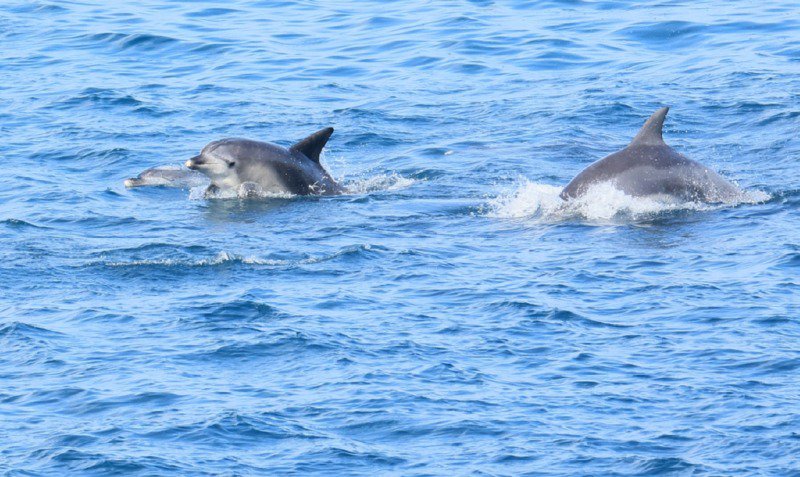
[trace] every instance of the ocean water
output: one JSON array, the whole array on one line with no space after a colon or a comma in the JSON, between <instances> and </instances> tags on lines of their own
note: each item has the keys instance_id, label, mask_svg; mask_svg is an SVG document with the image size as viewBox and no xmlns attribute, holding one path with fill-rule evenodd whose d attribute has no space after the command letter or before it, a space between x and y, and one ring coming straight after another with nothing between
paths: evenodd
<instances>
[{"instance_id":1,"label":"ocean water","mask_svg":"<svg viewBox=\"0 0 800 477\"><path fill-rule=\"evenodd\" d=\"M800 475L800 9L796 1L404 1L10 1L0 6L0 468L7 475ZM336 128L322 161L352 192L339 197L205 200L199 188L124 188L123 180L153 166L178 166L212 140L236 135L288 145L327 125ZM741 185L751 196L740 203L711 206L638 201L602 186L580 203L566 207L557 200L558 189L589 163L626 145L653 110L671 105L664 135L669 144Z\"/></svg>"}]
</instances>

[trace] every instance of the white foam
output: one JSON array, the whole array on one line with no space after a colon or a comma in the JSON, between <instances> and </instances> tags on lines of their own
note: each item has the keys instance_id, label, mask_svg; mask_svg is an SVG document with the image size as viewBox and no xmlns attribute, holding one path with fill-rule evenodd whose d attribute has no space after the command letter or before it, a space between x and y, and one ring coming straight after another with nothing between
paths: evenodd
<instances>
[{"instance_id":1,"label":"white foam","mask_svg":"<svg viewBox=\"0 0 800 477\"><path fill-rule=\"evenodd\" d=\"M293 194L286 192L269 192L265 191L259 186L254 186L250 185L246 186L244 184L235 189L219 189L210 194L206 195L207 186L194 187L190 189L189 200L220 199L272 199L276 198L283 199L294 198Z\"/></svg>"},{"instance_id":2,"label":"white foam","mask_svg":"<svg viewBox=\"0 0 800 477\"><path fill-rule=\"evenodd\" d=\"M490 200L484 210L488 216L502 218L530 218L545 222L557 222L569 220L580 220L592 222L631 221L646 219L660 213L681 210L710 210L737 205L743 203L757 203L770 199L769 195L762 191L742 191L741 196L730 202L721 204L710 204L688 201L678 201L672 197L632 197L617 189L610 182L595 184L580 198L567 200L563 200L558 196L563 188L551 185L534 183L528 180L523 180L514 190Z\"/></svg>"},{"instance_id":3,"label":"white foam","mask_svg":"<svg viewBox=\"0 0 800 477\"><path fill-rule=\"evenodd\" d=\"M373 250L370 244L344 248L331 254L292 260L279 260L239 255L223 251L218 252L214 257L204 258L198 258L174 259L170 258L123 261L112 261L102 260L93 263L111 267L163 266L168 267L193 267L216 266L228 263L240 263L250 265L257 265L279 267L287 267L303 265L311 265L328 261L353 252Z\"/></svg>"},{"instance_id":4,"label":"white foam","mask_svg":"<svg viewBox=\"0 0 800 477\"><path fill-rule=\"evenodd\" d=\"M263 259L255 257L245 257L236 255L225 251L221 251L215 256L211 258L197 259L159 259L124 261L113 262L105 261L101 264L113 267L158 266L166 266L170 267L177 266L189 267L206 266L213 266L220 265L231 262L239 262L247 264L259 265L278 266L290 265L292 262L284 260L279 260Z\"/></svg>"},{"instance_id":5,"label":"white foam","mask_svg":"<svg viewBox=\"0 0 800 477\"><path fill-rule=\"evenodd\" d=\"M351 180L342 183L349 194L364 194L381 191L395 191L407 188L419 181L404 177L396 173L384 174Z\"/></svg>"}]
</instances>

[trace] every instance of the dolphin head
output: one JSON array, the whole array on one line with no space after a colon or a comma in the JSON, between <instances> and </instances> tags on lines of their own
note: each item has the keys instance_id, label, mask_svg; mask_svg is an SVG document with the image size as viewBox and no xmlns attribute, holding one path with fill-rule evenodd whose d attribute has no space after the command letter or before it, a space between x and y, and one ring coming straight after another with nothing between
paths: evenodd
<instances>
[{"instance_id":1,"label":"dolphin head","mask_svg":"<svg viewBox=\"0 0 800 477\"><path fill-rule=\"evenodd\" d=\"M210 178L213 184L220 186L238 186L240 181L238 180L237 167L238 152L235 143L227 140L221 140L212 142L205 146L199 155L192 158L186 161L185 166L190 169L195 170L204 174Z\"/></svg>"}]
</instances>

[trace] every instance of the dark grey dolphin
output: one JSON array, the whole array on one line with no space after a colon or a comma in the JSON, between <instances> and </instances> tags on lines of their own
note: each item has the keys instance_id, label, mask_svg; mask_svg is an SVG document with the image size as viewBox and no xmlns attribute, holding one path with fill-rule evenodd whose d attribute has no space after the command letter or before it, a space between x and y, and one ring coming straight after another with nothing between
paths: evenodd
<instances>
[{"instance_id":1,"label":"dark grey dolphin","mask_svg":"<svg viewBox=\"0 0 800 477\"><path fill-rule=\"evenodd\" d=\"M616 188L628 195L638 197L664 197L672 199L713 203L738 201L744 195L742 190L715 172L697 162L687 158L674 150L663 141L662 135L663 123L669 108L664 106L653 114L628 146L590 165L576 176L561 192L560 197L564 199L578 198L585 194L590 187L598 183L609 182Z\"/></svg>"},{"instance_id":2,"label":"dark grey dolphin","mask_svg":"<svg viewBox=\"0 0 800 477\"><path fill-rule=\"evenodd\" d=\"M185 164L189 169L196 170L208 176L212 180L206 195L223 190L231 190L238 191L243 184L248 192L259 189L265 193L286 193L296 195L326 195L341 194L343 190L322 166L319 157L322 150L333 132L333 128L325 128L311 135L287 149L274 144L238 138L230 138L212 142L205 146L199 155L188 160Z\"/></svg>"}]
</instances>

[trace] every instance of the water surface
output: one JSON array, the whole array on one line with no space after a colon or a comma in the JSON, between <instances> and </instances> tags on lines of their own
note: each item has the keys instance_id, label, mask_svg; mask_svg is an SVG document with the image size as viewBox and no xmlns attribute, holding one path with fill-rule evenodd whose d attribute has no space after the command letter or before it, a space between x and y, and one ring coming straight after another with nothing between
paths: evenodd
<instances>
[{"instance_id":1,"label":"water surface","mask_svg":"<svg viewBox=\"0 0 800 477\"><path fill-rule=\"evenodd\" d=\"M232 1L176 2L12 1L0 7L0 347L0 467L9 475L71 474L530 475L622 474L627 475L791 475L800 472L800 320L800 19L795 2L449 1L440 2ZM355 192L342 197L208 201L195 191L159 188L126 190L121 182L148 167L180 164L212 140L236 135L288 145L325 126L336 127L322 162ZM672 105L664 133L669 144L763 197L755 202L723 207L659 207L607 193L567 216L552 213L554 196L581 168L626 144L651 112Z\"/></svg>"}]
</instances>

